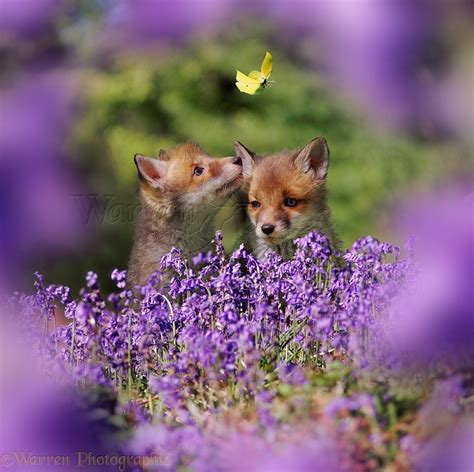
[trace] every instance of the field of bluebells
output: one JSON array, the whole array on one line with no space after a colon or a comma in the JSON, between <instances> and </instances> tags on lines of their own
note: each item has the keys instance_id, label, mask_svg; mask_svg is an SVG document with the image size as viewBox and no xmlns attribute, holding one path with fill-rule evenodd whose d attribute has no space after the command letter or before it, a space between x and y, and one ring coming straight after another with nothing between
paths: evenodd
<instances>
[{"instance_id":1,"label":"field of bluebells","mask_svg":"<svg viewBox=\"0 0 474 472\"><path fill-rule=\"evenodd\" d=\"M285 261L273 253L265 260L257 260L242 247L226 257L219 232L215 237L215 252L199 255L189 264L181 258L178 248L163 258L160 271L151 277L148 284L133 292L126 285L126 271L114 270L112 276L118 290L108 295L101 292L95 273L89 272L79 299L72 298L67 287L48 284L40 274L36 274L34 295L17 293L8 300L12 324L20 327L24 341L32 347L39 374L67 390L67 398L81 397L81 416L71 435L71 416L77 419L76 407L54 399L53 432L43 425L42 435L69 434L68 447L78 447L84 436L100 450L158 459L144 470L237 471L357 471L376 470L471 471L473 466L474 412L474 383L473 250L472 197L443 199L405 215L404 224L411 225L412 237L403 250L368 236L356 242L342 257L332 254L326 238L313 232L296 241L297 250L293 260ZM54 321L61 311L70 323L56 327ZM163 281L162 273L172 274L169 284ZM62 443L53 440L56 453ZM70 425L63 431L57 421Z\"/></svg>"}]
</instances>

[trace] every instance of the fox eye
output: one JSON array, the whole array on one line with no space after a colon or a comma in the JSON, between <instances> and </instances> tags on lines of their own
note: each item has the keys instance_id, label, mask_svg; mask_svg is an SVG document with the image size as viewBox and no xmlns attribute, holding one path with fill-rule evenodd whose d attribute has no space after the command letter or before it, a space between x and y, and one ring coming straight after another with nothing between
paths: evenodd
<instances>
[{"instance_id":1,"label":"fox eye","mask_svg":"<svg viewBox=\"0 0 474 472\"><path fill-rule=\"evenodd\" d=\"M284 201L284 205L288 207L295 207L297 204L297 200L293 198L286 198Z\"/></svg>"},{"instance_id":2,"label":"fox eye","mask_svg":"<svg viewBox=\"0 0 474 472\"><path fill-rule=\"evenodd\" d=\"M261 206L260 202L259 202L255 200L251 202L252 209L253 208L259 208Z\"/></svg>"},{"instance_id":3,"label":"fox eye","mask_svg":"<svg viewBox=\"0 0 474 472\"><path fill-rule=\"evenodd\" d=\"M193 175L199 176L203 174L204 170L204 168L200 167L195 167L193 173Z\"/></svg>"}]
</instances>

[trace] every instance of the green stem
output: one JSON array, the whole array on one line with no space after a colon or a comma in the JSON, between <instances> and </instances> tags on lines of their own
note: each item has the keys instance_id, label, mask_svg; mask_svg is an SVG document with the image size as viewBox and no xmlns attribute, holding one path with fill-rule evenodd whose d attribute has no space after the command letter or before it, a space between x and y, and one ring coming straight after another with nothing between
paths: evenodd
<instances>
[{"instance_id":1,"label":"green stem","mask_svg":"<svg viewBox=\"0 0 474 472\"><path fill-rule=\"evenodd\" d=\"M74 366L74 359L75 339L76 321L75 317L73 320L72 327L71 343L70 350L70 354L71 366Z\"/></svg>"},{"instance_id":2,"label":"green stem","mask_svg":"<svg viewBox=\"0 0 474 472\"><path fill-rule=\"evenodd\" d=\"M131 345L131 341L132 343L131 334L131 315L129 310L128 329L128 348L127 352L128 358L128 390L130 395L131 395L132 387L132 366Z\"/></svg>"}]
</instances>

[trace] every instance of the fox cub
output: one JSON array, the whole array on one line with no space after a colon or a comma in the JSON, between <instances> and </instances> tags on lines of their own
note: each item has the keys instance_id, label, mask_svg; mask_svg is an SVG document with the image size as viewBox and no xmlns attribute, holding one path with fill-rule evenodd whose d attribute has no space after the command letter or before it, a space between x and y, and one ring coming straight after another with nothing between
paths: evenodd
<instances>
[{"instance_id":1,"label":"fox cub","mask_svg":"<svg viewBox=\"0 0 474 472\"><path fill-rule=\"evenodd\" d=\"M136 154L134 158L138 171L141 209L136 225L134 245L129 264L128 279L129 285L144 284L151 273L159 269L162 256L169 252L173 246L181 249L187 258L207 249L214 236L214 217L225 202L241 187L243 180L243 166L241 157L215 158L211 157L197 144L187 143L166 151L161 150L157 159Z\"/></svg>"},{"instance_id":2,"label":"fox cub","mask_svg":"<svg viewBox=\"0 0 474 472\"><path fill-rule=\"evenodd\" d=\"M247 208L248 220L244 236L245 243L257 257L262 258L266 251L271 249L287 259L294 255L294 239L303 236L312 230L325 234L329 239L332 249L340 250L340 242L330 221L330 211L327 204L327 195L326 180L329 162L329 149L325 138L320 137L313 140L300 150L294 151L285 151L265 156L258 156L239 142L235 143L236 155L253 163L250 177L246 178L243 188L248 204Z\"/></svg>"}]
</instances>

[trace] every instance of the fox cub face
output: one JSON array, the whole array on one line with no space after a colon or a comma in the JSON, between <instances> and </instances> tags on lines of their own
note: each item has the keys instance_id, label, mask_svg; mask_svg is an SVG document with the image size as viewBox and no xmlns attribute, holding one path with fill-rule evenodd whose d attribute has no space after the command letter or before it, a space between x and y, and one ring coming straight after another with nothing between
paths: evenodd
<instances>
[{"instance_id":1,"label":"fox cub face","mask_svg":"<svg viewBox=\"0 0 474 472\"><path fill-rule=\"evenodd\" d=\"M237 155L251 160L253 164L251 175L246 179L243 189L247 197L247 211L249 219L254 229L257 243L263 243L266 247L276 246L287 240L292 240L305 234L313 229L325 230L327 216L325 183L329 161L329 151L326 140L322 138L316 138L299 151L285 151L263 157L257 156L240 143L235 143Z\"/></svg>"},{"instance_id":2,"label":"fox cub face","mask_svg":"<svg viewBox=\"0 0 474 472\"><path fill-rule=\"evenodd\" d=\"M243 169L241 157L216 158L210 157L198 144L190 143L188 144L180 145L168 151L161 150L157 159L155 159L137 154L135 160L140 180L141 191L145 202L161 212L171 212L176 209L183 212L210 213L214 207L218 210L218 205L241 187L243 180Z\"/></svg>"}]
</instances>

